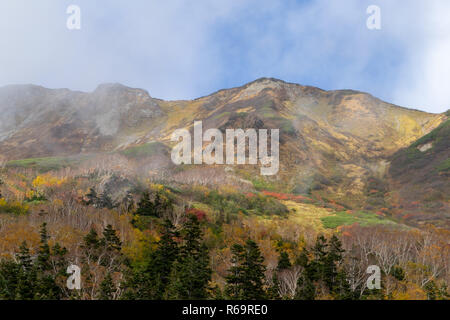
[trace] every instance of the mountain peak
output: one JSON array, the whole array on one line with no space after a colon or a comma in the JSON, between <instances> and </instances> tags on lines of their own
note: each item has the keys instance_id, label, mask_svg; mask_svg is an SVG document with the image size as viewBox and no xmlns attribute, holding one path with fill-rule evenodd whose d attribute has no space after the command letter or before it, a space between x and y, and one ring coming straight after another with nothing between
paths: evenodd
<instances>
[{"instance_id":1,"label":"mountain peak","mask_svg":"<svg viewBox=\"0 0 450 320\"><path fill-rule=\"evenodd\" d=\"M94 92L109 91L127 90L131 89L131 88L119 83L103 83L98 85Z\"/></svg>"},{"instance_id":2,"label":"mountain peak","mask_svg":"<svg viewBox=\"0 0 450 320\"><path fill-rule=\"evenodd\" d=\"M121 94L125 93L126 94L128 93L146 97L151 98L151 97L147 90L138 88L129 87L124 85L120 83L105 83L98 85L96 89L92 92L95 94L105 94L109 95L114 94Z\"/></svg>"}]
</instances>

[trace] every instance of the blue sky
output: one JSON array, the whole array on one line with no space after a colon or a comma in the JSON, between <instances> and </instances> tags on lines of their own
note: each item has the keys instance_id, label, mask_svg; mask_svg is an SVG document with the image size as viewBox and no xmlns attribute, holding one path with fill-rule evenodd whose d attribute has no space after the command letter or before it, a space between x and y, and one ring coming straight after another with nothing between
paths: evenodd
<instances>
[{"instance_id":1,"label":"blue sky","mask_svg":"<svg viewBox=\"0 0 450 320\"><path fill-rule=\"evenodd\" d=\"M98 1L86 0L2 0L0 4L0 85L19 83L32 83L54 88L64 87L77 90L92 91L98 84L106 82L119 82L129 86L144 88L154 97L166 99L190 99L209 94L219 89L238 86L260 77L275 77L286 81L315 86L325 89L354 89L368 92L386 101L431 112L443 112L450 107L450 0L425 1L417 0L318 0L314 1L272 0L197 0L193 1L119 0ZM370 30L366 28L367 7L373 4L381 7L381 30ZM81 30L68 30L66 8L73 3L81 8Z\"/></svg>"}]
</instances>

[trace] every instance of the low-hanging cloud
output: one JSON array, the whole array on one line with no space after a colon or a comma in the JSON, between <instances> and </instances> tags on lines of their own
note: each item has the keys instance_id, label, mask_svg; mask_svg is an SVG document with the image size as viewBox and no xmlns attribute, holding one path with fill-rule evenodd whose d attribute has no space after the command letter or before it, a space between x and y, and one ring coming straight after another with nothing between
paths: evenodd
<instances>
[{"instance_id":1,"label":"low-hanging cloud","mask_svg":"<svg viewBox=\"0 0 450 320\"><path fill-rule=\"evenodd\" d=\"M353 0L279 1L261 0L135 1L116 0L102 1L76 0L64 1L1 0L0 6L0 85L15 83L33 83L50 87L66 87L77 90L91 91L102 82L119 82L129 86L146 88L152 96L167 99L189 99L208 94L218 89L239 85L263 76L270 76L293 82L330 89L354 89L368 92L387 101L432 112L442 112L449 108L450 57L450 4L445 0L426 1ZM70 31L66 27L66 8L72 4L80 5L82 17L81 30ZM366 8L373 3L381 8L382 30L367 30L366 25Z\"/></svg>"}]
</instances>

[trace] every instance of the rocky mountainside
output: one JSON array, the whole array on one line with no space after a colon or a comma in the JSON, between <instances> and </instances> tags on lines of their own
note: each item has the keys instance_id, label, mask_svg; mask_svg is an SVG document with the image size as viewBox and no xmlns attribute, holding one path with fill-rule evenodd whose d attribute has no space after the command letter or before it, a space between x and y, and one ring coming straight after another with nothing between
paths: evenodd
<instances>
[{"instance_id":1,"label":"rocky mountainside","mask_svg":"<svg viewBox=\"0 0 450 320\"><path fill-rule=\"evenodd\" d=\"M280 128L280 169L277 175L272 177L260 177L258 167L244 166L217 168L251 183L256 187L275 191L302 194L313 194L331 199L345 206L372 209L386 208L390 210L400 210L398 190L409 190L410 178L415 175L414 166L399 169L399 152L439 127L447 118L447 114L432 114L393 105L382 101L366 93L349 90L325 91L317 88L284 82L280 80L263 78L240 87L218 91L208 96L189 101L165 101L153 98L145 90L129 88L119 84L102 84L92 93L76 92L65 89L53 90L31 85L0 87L0 148L2 156L8 160L107 152L127 152L134 153L150 143L164 144L170 147L170 136L173 130L180 128L192 128L194 120L203 120L203 130L210 128ZM437 210L439 217L448 214L448 206L440 206ZM439 155L439 162L448 161L448 145L444 146L447 152ZM195 165L183 170L200 170ZM169 148L158 148L160 152L168 152ZM446 175L440 175L438 179L446 179ZM395 166L390 169L392 160ZM423 142L420 147L426 148Z\"/></svg>"}]
</instances>

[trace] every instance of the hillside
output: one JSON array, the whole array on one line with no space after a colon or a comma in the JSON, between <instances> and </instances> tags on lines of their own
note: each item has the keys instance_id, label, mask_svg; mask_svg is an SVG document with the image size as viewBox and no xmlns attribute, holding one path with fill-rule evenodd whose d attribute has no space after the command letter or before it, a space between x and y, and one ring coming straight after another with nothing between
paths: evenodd
<instances>
[{"instance_id":1,"label":"hillside","mask_svg":"<svg viewBox=\"0 0 450 320\"><path fill-rule=\"evenodd\" d=\"M119 84L103 84L91 93L75 92L65 89L48 89L32 85L0 87L0 150L11 166L53 167L47 163L56 163L60 167L74 165L103 153L118 153L143 162L138 166L144 175L164 172L175 180L202 175L203 170L213 170L215 174L202 178L213 185L219 176L229 176L245 185L253 185L256 189L310 195L335 201L346 207L376 210L390 206L389 200L384 195L390 187L386 175L392 156L440 125L447 116L443 114L432 114L400 107L382 101L368 94L351 90L325 91L317 88L288 83L276 79L262 78L241 87L223 90L192 101L165 101L153 98L145 90L129 88ZM256 166L215 167L186 166L174 168L169 159L170 135L177 128L192 128L194 120L203 120L203 128L280 128L280 170L275 177L261 177ZM406 180L393 181L396 189ZM446 210L446 206L437 208L437 215Z\"/></svg>"},{"instance_id":2,"label":"hillside","mask_svg":"<svg viewBox=\"0 0 450 320\"><path fill-rule=\"evenodd\" d=\"M224 90L190 101L165 101L153 98L146 91L117 84L101 85L92 93L75 92L65 89L47 89L33 85L0 87L0 299L250 299L244 291L231 291L236 264L259 266L259 299L449 299L449 202L448 193L449 125L448 114L430 114L388 104L365 93L353 91L328 91L271 79L260 79L240 87ZM180 127L192 130L194 120L203 120L203 130L210 128L280 128L280 171L274 176L263 176L256 165L175 165L171 160L171 133ZM66 290L66 269L74 263L81 268L81 290ZM366 285L369 265L380 266L383 286L380 290L369 290ZM336 277L320 272L321 268L336 271ZM249 264L246 256L256 261Z\"/></svg>"},{"instance_id":3,"label":"hillside","mask_svg":"<svg viewBox=\"0 0 450 320\"><path fill-rule=\"evenodd\" d=\"M398 206L404 213L407 219L417 220L423 223L433 223L438 224L443 223L447 228L450 227L450 149L450 120L446 120L434 130L419 139L406 148L400 150L393 155L391 166L389 170L389 176L391 183L392 196L397 202Z\"/></svg>"}]
</instances>

